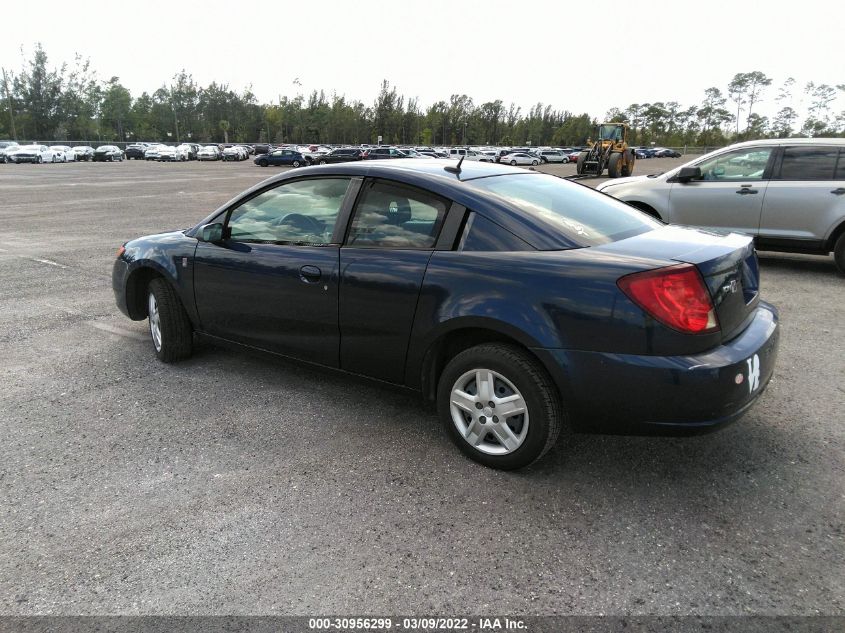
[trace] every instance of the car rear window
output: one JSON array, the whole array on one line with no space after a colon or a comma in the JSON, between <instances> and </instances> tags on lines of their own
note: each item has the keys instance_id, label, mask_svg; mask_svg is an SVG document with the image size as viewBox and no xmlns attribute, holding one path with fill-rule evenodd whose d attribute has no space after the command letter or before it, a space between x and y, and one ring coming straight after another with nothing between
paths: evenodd
<instances>
[{"instance_id":1,"label":"car rear window","mask_svg":"<svg viewBox=\"0 0 845 633\"><path fill-rule=\"evenodd\" d=\"M559 229L569 240L583 246L595 246L620 240L652 230L661 226L659 222L630 206L592 189L554 176L536 173L527 173L481 178L470 181L469 185L498 197L504 202Z\"/></svg>"}]
</instances>

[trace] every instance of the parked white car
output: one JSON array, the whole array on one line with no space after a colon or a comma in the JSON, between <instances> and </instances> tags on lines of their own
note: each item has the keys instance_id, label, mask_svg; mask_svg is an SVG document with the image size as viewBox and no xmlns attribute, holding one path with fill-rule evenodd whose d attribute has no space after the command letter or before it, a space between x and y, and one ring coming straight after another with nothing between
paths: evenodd
<instances>
[{"instance_id":1,"label":"parked white car","mask_svg":"<svg viewBox=\"0 0 845 633\"><path fill-rule=\"evenodd\" d=\"M568 156L558 150L544 149L538 151L539 156L540 154L541 159L548 163L568 163L569 161Z\"/></svg>"},{"instance_id":2,"label":"parked white car","mask_svg":"<svg viewBox=\"0 0 845 633\"><path fill-rule=\"evenodd\" d=\"M158 154L158 161L167 162L181 162L189 160L189 147L184 145L178 146L160 146Z\"/></svg>"},{"instance_id":3,"label":"parked white car","mask_svg":"<svg viewBox=\"0 0 845 633\"><path fill-rule=\"evenodd\" d=\"M20 145L15 141L0 141L0 163L6 163L6 154L16 150Z\"/></svg>"},{"instance_id":4,"label":"parked white car","mask_svg":"<svg viewBox=\"0 0 845 633\"><path fill-rule=\"evenodd\" d=\"M220 153L219 149L215 146L205 146L201 147L197 154L197 159L200 161L216 161L220 159Z\"/></svg>"},{"instance_id":5,"label":"parked white car","mask_svg":"<svg viewBox=\"0 0 845 633\"><path fill-rule=\"evenodd\" d=\"M502 156L500 159L500 163L514 165L539 165L539 158L536 157L523 152L515 152Z\"/></svg>"},{"instance_id":6,"label":"parked white car","mask_svg":"<svg viewBox=\"0 0 845 633\"><path fill-rule=\"evenodd\" d=\"M238 146L225 147L221 157L223 161L241 161L248 158L248 152L245 148Z\"/></svg>"},{"instance_id":7,"label":"parked white car","mask_svg":"<svg viewBox=\"0 0 845 633\"><path fill-rule=\"evenodd\" d=\"M160 153L163 148L167 148L168 146L161 144L151 145L145 152L144 155L145 160L158 160Z\"/></svg>"},{"instance_id":8,"label":"parked white car","mask_svg":"<svg viewBox=\"0 0 845 633\"><path fill-rule=\"evenodd\" d=\"M67 146L57 145L49 148L56 153L59 158L60 162L76 161L76 155L71 147Z\"/></svg>"},{"instance_id":9,"label":"parked white car","mask_svg":"<svg viewBox=\"0 0 845 633\"><path fill-rule=\"evenodd\" d=\"M465 160L483 162L494 162L494 157L486 155L480 152L474 150L461 148L451 148L449 151L449 158L457 159L464 158Z\"/></svg>"},{"instance_id":10,"label":"parked white car","mask_svg":"<svg viewBox=\"0 0 845 633\"><path fill-rule=\"evenodd\" d=\"M44 145L33 144L19 147L14 151L7 155L7 161L14 163L22 163L26 162L33 163L58 162L58 156L48 147Z\"/></svg>"},{"instance_id":11,"label":"parked white car","mask_svg":"<svg viewBox=\"0 0 845 633\"><path fill-rule=\"evenodd\" d=\"M845 138L795 138L752 141L736 144L711 153L664 173L647 176L613 179L599 185L598 189L669 223L695 226L724 232L739 231L753 236L760 249L827 255L833 251L837 267L845 274Z\"/></svg>"},{"instance_id":12,"label":"parked white car","mask_svg":"<svg viewBox=\"0 0 845 633\"><path fill-rule=\"evenodd\" d=\"M75 160L80 161L91 161L93 157L95 151L93 147L89 146L75 146L73 149Z\"/></svg>"}]
</instances>

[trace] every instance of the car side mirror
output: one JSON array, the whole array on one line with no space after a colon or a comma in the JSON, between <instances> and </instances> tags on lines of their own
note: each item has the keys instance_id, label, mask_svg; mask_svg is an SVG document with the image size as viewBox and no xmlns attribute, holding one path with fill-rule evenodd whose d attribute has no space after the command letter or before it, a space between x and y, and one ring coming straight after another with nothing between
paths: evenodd
<instances>
[{"instance_id":1,"label":"car side mirror","mask_svg":"<svg viewBox=\"0 0 845 633\"><path fill-rule=\"evenodd\" d=\"M684 167L679 170L674 179L678 182L687 183L693 180L701 179L702 176L700 167L695 166L693 167Z\"/></svg>"},{"instance_id":2,"label":"car side mirror","mask_svg":"<svg viewBox=\"0 0 845 633\"><path fill-rule=\"evenodd\" d=\"M197 237L198 241L213 243L218 243L223 241L223 223L213 223L211 224L207 224L201 227Z\"/></svg>"}]
</instances>

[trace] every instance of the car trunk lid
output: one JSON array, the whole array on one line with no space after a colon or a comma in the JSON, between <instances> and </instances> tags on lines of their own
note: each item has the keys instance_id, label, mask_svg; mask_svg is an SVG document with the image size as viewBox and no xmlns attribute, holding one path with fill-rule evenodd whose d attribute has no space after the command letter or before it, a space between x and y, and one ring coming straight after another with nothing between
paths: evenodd
<instances>
[{"instance_id":1,"label":"car trunk lid","mask_svg":"<svg viewBox=\"0 0 845 633\"><path fill-rule=\"evenodd\" d=\"M668 226L599 247L602 250L696 265L709 290L717 315L724 340L728 340L740 332L756 308L759 301L759 268L752 237L736 233L725 234L676 226Z\"/></svg>"}]
</instances>

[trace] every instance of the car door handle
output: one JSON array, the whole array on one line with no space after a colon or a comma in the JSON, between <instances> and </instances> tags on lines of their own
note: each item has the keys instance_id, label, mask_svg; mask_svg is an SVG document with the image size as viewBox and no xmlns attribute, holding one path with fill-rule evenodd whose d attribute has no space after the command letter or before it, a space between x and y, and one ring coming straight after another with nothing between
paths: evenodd
<instances>
[{"instance_id":1,"label":"car door handle","mask_svg":"<svg viewBox=\"0 0 845 633\"><path fill-rule=\"evenodd\" d=\"M311 265L305 265L300 268L300 278L302 282L309 283L315 283L319 282L321 275L321 271L318 267Z\"/></svg>"},{"instance_id":2,"label":"car door handle","mask_svg":"<svg viewBox=\"0 0 845 633\"><path fill-rule=\"evenodd\" d=\"M831 193L835 195L841 195L845 194L845 188L840 187L830 192Z\"/></svg>"},{"instance_id":3,"label":"car door handle","mask_svg":"<svg viewBox=\"0 0 845 633\"><path fill-rule=\"evenodd\" d=\"M744 186L740 189L735 192L740 195L757 194L758 190L754 189L750 189L749 186Z\"/></svg>"}]
</instances>

